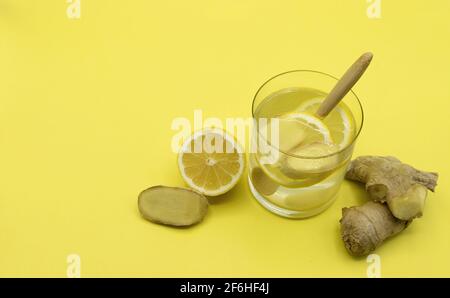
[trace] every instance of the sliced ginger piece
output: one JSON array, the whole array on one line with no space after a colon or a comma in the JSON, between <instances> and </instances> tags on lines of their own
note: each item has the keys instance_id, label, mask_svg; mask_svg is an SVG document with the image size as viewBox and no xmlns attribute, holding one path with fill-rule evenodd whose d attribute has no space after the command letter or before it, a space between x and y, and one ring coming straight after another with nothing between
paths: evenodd
<instances>
[{"instance_id":1,"label":"sliced ginger piece","mask_svg":"<svg viewBox=\"0 0 450 298\"><path fill-rule=\"evenodd\" d=\"M291 178L296 179L300 179L309 177L312 175L316 175L325 173L337 167L339 162L337 155L326 156L336 152L335 146L319 142L315 142L307 145L301 146L289 152L290 156L285 156L281 163L280 169L282 173Z\"/></svg>"},{"instance_id":2,"label":"sliced ginger piece","mask_svg":"<svg viewBox=\"0 0 450 298\"><path fill-rule=\"evenodd\" d=\"M387 202L389 208L394 216L403 220L411 220L422 215L425 201L427 193L426 188L434 192L437 182L438 174L433 172L427 172L418 170L409 165L403 163L395 157L361 156L351 162L350 166L346 174L346 178L364 183L367 191L374 201Z\"/></svg>"},{"instance_id":3,"label":"sliced ginger piece","mask_svg":"<svg viewBox=\"0 0 450 298\"><path fill-rule=\"evenodd\" d=\"M303 142L306 137L306 133L304 125L295 119L286 118L286 117L277 118L278 122L278 129L279 137L278 139L279 143L277 147L279 150L286 152L291 150ZM272 131L269 132L272 133Z\"/></svg>"},{"instance_id":4,"label":"sliced ginger piece","mask_svg":"<svg viewBox=\"0 0 450 298\"><path fill-rule=\"evenodd\" d=\"M254 186L257 191L263 195L268 196L269 196L275 193L279 187L279 185L273 181L270 177L267 176L261 168L254 168L252 171L252 181Z\"/></svg>"},{"instance_id":5,"label":"sliced ginger piece","mask_svg":"<svg viewBox=\"0 0 450 298\"><path fill-rule=\"evenodd\" d=\"M329 129L323 121L313 115L306 113L290 113L292 114L287 114L279 118L280 148L282 151L287 152L303 144L320 143L332 143L333 141Z\"/></svg>"},{"instance_id":6,"label":"sliced ginger piece","mask_svg":"<svg viewBox=\"0 0 450 298\"><path fill-rule=\"evenodd\" d=\"M320 143L332 143L332 139L329 131L325 124L319 119L312 115L305 113L291 113L275 118L271 118L267 124L260 127L260 133L265 139L270 140L270 144L284 153L290 152L303 145L319 142ZM282 154L281 153L274 157L270 158L275 162L278 161Z\"/></svg>"},{"instance_id":7,"label":"sliced ginger piece","mask_svg":"<svg viewBox=\"0 0 450 298\"><path fill-rule=\"evenodd\" d=\"M144 218L152 222L162 224L174 226L188 226L201 222L208 210L208 201L203 195L195 191L189 189L163 186L155 186L145 190L139 195L138 202L138 207L140 212Z\"/></svg>"}]
</instances>

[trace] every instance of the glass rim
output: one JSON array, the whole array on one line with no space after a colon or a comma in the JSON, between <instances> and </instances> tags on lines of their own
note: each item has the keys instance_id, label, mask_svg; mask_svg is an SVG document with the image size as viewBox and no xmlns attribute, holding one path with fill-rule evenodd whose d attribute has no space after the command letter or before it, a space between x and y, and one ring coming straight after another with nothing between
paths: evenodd
<instances>
[{"instance_id":1,"label":"glass rim","mask_svg":"<svg viewBox=\"0 0 450 298\"><path fill-rule=\"evenodd\" d=\"M303 156L286 152L280 149L273 145L260 134L259 129L256 129L259 136L269 145L278 151L288 156L301 159L319 159L331 157L342 153L348 149L349 147L353 146L355 142L360 134L364 123L364 111L361 102L359 98L352 88L350 91L356 99L361 112L361 117L360 126L358 130L351 141L343 148L337 151L327 155L312 157L314 156ZM278 74L271 77L267 80L259 87L254 96L252 103L252 116L253 120L256 120L255 113L255 104L257 97L264 86L265 86L274 79L290 73L312 73L325 76L333 79L336 81L340 80L334 76L324 72L314 70L302 69L297 69L283 72ZM256 123L256 121L253 122Z\"/></svg>"}]
</instances>

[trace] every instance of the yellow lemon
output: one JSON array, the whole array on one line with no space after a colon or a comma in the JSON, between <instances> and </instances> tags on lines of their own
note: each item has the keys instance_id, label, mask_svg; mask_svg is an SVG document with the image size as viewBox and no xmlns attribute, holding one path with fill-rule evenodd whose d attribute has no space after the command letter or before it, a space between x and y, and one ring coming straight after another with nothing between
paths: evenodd
<instances>
[{"instance_id":1,"label":"yellow lemon","mask_svg":"<svg viewBox=\"0 0 450 298\"><path fill-rule=\"evenodd\" d=\"M238 144L236 140L224 131L219 129L206 129L196 132L184 142L179 153L178 160L178 166L183 179L191 188L207 196L216 196L225 193L235 186L241 177L243 173L245 165L245 159L242 147Z\"/></svg>"}]
</instances>

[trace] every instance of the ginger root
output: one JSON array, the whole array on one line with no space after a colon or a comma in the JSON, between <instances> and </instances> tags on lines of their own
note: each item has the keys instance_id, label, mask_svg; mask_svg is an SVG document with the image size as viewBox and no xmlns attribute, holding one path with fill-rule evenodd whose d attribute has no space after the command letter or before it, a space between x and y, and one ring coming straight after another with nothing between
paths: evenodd
<instances>
[{"instance_id":1,"label":"ginger root","mask_svg":"<svg viewBox=\"0 0 450 298\"><path fill-rule=\"evenodd\" d=\"M372 199L379 202L386 202L393 215L399 219L406 220L411 220L422 215L425 201L427 193L427 189L434 191L437 183L438 175L437 173L421 171L401 162L401 161L394 157L362 156L352 161L346 175L347 179L353 180L365 183L366 189Z\"/></svg>"},{"instance_id":2,"label":"ginger root","mask_svg":"<svg viewBox=\"0 0 450 298\"><path fill-rule=\"evenodd\" d=\"M350 254L357 256L367 255L377 248L384 240L401 232L416 218L422 216L423 210L428 189L434 192L438 177L438 173L420 171L402 162L394 157L362 156L352 161L346 174L346 178L364 183L367 191L372 200L362 206L342 209L341 228L341 235L345 245Z\"/></svg>"},{"instance_id":3,"label":"ginger root","mask_svg":"<svg viewBox=\"0 0 450 298\"><path fill-rule=\"evenodd\" d=\"M375 250L385 239L401 232L408 226L409 222L397 219L391 213L386 204L370 201L365 204L358 207L345 208L341 211L343 215L340 221L341 225L341 235L344 242L345 246L349 253L355 256L364 256Z\"/></svg>"}]
</instances>

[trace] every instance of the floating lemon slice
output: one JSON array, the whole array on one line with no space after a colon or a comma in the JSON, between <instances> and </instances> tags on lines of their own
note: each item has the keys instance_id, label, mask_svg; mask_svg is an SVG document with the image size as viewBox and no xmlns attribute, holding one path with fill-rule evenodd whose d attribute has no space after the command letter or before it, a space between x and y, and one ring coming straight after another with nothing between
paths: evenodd
<instances>
[{"instance_id":1,"label":"floating lemon slice","mask_svg":"<svg viewBox=\"0 0 450 298\"><path fill-rule=\"evenodd\" d=\"M225 193L235 186L243 173L245 162L244 156L242 148L235 139L222 130L218 129L206 129L194 133L182 146L178 158L178 167L185 182L192 188L205 195L212 196L216 196Z\"/></svg>"},{"instance_id":2,"label":"floating lemon slice","mask_svg":"<svg viewBox=\"0 0 450 298\"><path fill-rule=\"evenodd\" d=\"M289 178L296 179L303 179L316 177L321 179L328 175L328 172L338 165L337 157L325 157L336 152L338 148L335 144L328 126L320 119L308 113L299 112L286 115L282 118L297 122L303 131L302 138L296 140L296 145L292 147L287 151L288 155L283 156L280 163L280 171Z\"/></svg>"},{"instance_id":3,"label":"floating lemon slice","mask_svg":"<svg viewBox=\"0 0 450 298\"><path fill-rule=\"evenodd\" d=\"M280 144L286 143L288 139L294 145L290 148L280 148L288 151L301 144L309 144L317 142L328 144L332 144L333 142L332 136L326 124L320 119L308 113L291 113L280 117ZM291 128L292 131L286 131L287 127ZM286 123L292 123L288 126Z\"/></svg>"},{"instance_id":4,"label":"floating lemon slice","mask_svg":"<svg viewBox=\"0 0 450 298\"><path fill-rule=\"evenodd\" d=\"M292 153L293 150L301 145L313 143L323 143L330 144L333 142L329 131L325 124L318 118L312 115L304 113L290 113L274 118L270 118L268 123L260 123L260 132L263 137L270 141L270 145L284 153ZM269 150L264 156L274 164L279 161L279 158L284 154L279 154L275 155L275 150Z\"/></svg>"},{"instance_id":5,"label":"floating lemon slice","mask_svg":"<svg viewBox=\"0 0 450 298\"><path fill-rule=\"evenodd\" d=\"M345 104L341 102L337 107L332 110L322 122L326 126L332 137L335 144L341 149L342 149L349 145L355 133L355 126L354 119L349 108ZM302 113L305 113L313 115L318 109L324 99L316 98L307 101L298 106L296 110Z\"/></svg>"}]
</instances>

